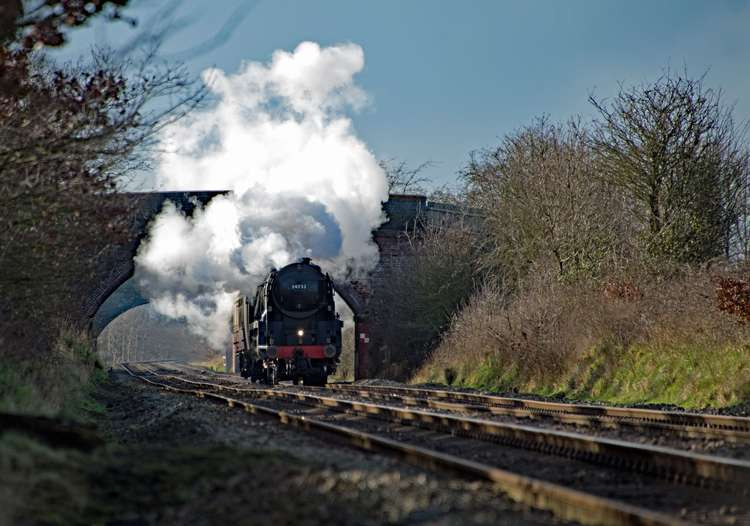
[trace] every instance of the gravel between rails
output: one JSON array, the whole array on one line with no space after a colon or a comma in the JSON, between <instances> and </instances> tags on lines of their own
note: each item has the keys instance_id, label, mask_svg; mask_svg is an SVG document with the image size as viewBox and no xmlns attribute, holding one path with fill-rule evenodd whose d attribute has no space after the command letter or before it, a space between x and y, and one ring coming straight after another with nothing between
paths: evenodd
<instances>
[{"instance_id":1,"label":"gravel between rails","mask_svg":"<svg viewBox=\"0 0 750 526\"><path fill-rule=\"evenodd\" d=\"M443 433L428 431L338 412L328 409L310 407L302 404L272 399L255 399L256 394L249 390L246 394L231 393L232 397L251 400L262 405L296 414L304 414L322 420L380 435L385 435L393 439L486 463L511 471L557 483L595 494L628 502L635 505L673 514L697 523L720 524L739 524L750 522L750 512L742 498L730 492L709 491L701 488L680 486L649 477L554 456L537 453L515 448L501 446L470 438L459 438ZM237 384L231 379L226 379L228 384Z\"/></svg>"},{"instance_id":2,"label":"gravel between rails","mask_svg":"<svg viewBox=\"0 0 750 526\"><path fill-rule=\"evenodd\" d=\"M240 470L226 479L225 484L208 488L208 494L182 506L146 511L131 518L133 524L213 524L217 523L280 524L392 524L415 525L490 524L525 525L564 524L547 513L522 507L498 494L491 485L415 468L383 456L340 447L324 439L287 428L265 418L251 415L207 401L161 391L140 382L122 372L114 371L111 386L99 397L108 408L107 431L123 445L138 447L221 447L236 451L237 455L265 453L269 456L282 454L286 460L281 465L273 463L273 471L253 475Z\"/></svg>"}]
</instances>

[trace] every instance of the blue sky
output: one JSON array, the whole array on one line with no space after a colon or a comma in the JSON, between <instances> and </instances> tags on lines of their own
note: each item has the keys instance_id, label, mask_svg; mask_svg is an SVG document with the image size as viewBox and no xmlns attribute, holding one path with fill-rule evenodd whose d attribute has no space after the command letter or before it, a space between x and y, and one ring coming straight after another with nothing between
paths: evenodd
<instances>
[{"instance_id":1,"label":"blue sky","mask_svg":"<svg viewBox=\"0 0 750 526\"><path fill-rule=\"evenodd\" d=\"M690 0L635 1L585 0L474 1L380 0L376 1L184 0L173 13L176 18L188 17L189 23L171 35L164 48L164 55L189 49L215 35L238 8L246 14L224 43L201 56L184 56L185 64L196 74L212 65L233 74L244 60L267 62L275 49L293 50L300 41L310 40L326 45L353 41L365 50L365 68L356 80L372 99L372 104L352 117L358 133L378 158L396 158L415 166L428 160L435 163L424 172L438 184L453 183L472 150L497 144L501 137L544 113L559 121L574 115L592 116L587 96L610 97L617 92L618 82L637 83L654 79L666 65L698 75L709 69L706 84L724 89L726 101L736 104L735 115L738 120L750 119L750 1ZM117 45L137 32L123 24L97 24L74 33L69 46L53 53L61 59L81 54L94 42ZM124 13L145 24L154 19L165 0L133 0Z\"/></svg>"}]
</instances>

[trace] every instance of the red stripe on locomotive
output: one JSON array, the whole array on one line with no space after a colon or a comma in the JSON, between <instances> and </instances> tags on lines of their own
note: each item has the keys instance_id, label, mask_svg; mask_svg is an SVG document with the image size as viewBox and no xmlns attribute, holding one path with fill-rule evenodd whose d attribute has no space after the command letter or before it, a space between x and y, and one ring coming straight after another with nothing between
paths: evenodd
<instances>
[{"instance_id":1,"label":"red stripe on locomotive","mask_svg":"<svg viewBox=\"0 0 750 526\"><path fill-rule=\"evenodd\" d=\"M326 359L324 349L325 345L297 345L295 346L277 346L277 357L281 359L290 359L294 357L295 351L301 350L303 357L313 359Z\"/></svg>"}]
</instances>

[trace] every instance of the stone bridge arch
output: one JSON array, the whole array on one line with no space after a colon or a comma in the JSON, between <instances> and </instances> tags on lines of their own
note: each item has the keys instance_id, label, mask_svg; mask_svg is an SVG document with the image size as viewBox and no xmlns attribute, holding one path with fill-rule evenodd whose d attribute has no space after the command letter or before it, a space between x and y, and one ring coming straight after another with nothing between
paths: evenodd
<instances>
[{"instance_id":1,"label":"stone bridge arch","mask_svg":"<svg viewBox=\"0 0 750 526\"><path fill-rule=\"evenodd\" d=\"M216 196L228 193L227 191L200 191L196 192L154 192L125 194L132 202L135 213L132 239L128 243L115 247L102 262L98 277L98 285L86 298L83 309L90 322L92 334L95 338L117 317L126 311L149 302L141 294L134 279L134 257L142 240L146 235L149 223L159 212L166 201L171 201L190 216L197 206L203 206ZM347 304L354 314L355 344L355 379L364 378L369 367L370 349L370 326L367 314L367 298L376 287L387 286L380 277L388 268L399 265L399 261L403 256L403 246L400 241L404 233L412 229L419 220L438 220L448 214L463 213L456 207L445 204L429 202L425 196L392 194L382 206L388 220L373 232L373 239L380 251L380 262L366 280L335 283L335 291Z\"/></svg>"},{"instance_id":2,"label":"stone bridge arch","mask_svg":"<svg viewBox=\"0 0 750 526\"><path fill-rule=\"evenodd\" d=\"M225 191L198 191L196 192L153 192L121 194L129 201L133 211L133 217L131 227L131 238L128 242L114 247L102 258L97 275L97 285L85 298L82 308L85 315L90 321L90 326L93 336L97 337L111 321L128 310L148 302L140 293L135 283L132 279L135 268L133 259L141 242L146 236L150 220L160 212L165 202L169 200L190 216L197 206L203 206L215 196L228 193Z\"/></svg>"}]
</instances>

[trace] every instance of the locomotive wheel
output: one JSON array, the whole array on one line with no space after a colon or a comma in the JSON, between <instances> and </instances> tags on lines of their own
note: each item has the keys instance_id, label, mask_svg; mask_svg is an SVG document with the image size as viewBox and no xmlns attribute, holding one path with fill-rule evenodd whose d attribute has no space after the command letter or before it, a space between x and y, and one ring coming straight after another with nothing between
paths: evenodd
<instances>
[{"instance_id":1,"label":"locomotive wheel","mask_svg":"<svg viewBox=\"0 0 750 526\"><path fill-rule=\"evenodd\" d=\"M274 367L270 367L266 369L266 382L267 384L272 386L276 384L277 384L277 375L276 368Z\"/></svg>"},{"instance_id":2,"label":"locomotive wheel","mask_svg":"<svg viewBox=\"0 0 750 526\"><path fill-rule=\"evenodd\" d=\"M237 356L238 360L238 365L239 373L241 377L246 378L249 376L246 362L245 358L244 353L240 352Z\"/></svg>"},{"instance_id":3,"label":"locomotive wheel","mask_svg":"<svg viewBox=\"0 0 750 526\"><path fill-rule=\"evenodd\" d=\"M261 373L260 368L257 361L252 361L250 365L250 372L249 377L251 382L258 382L261 377Z\"/></svg>"}]
</instances>

